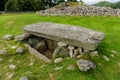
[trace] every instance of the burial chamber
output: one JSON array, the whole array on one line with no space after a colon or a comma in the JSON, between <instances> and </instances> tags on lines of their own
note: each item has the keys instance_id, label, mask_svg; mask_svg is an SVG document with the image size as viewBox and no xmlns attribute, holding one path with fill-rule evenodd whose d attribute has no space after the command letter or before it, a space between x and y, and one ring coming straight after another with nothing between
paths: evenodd
<instances>
[{"instance_id":1,"label":"burial chamber","mask_svg":"<svg viewBox=\"0 0 120 80\"><path fill-rule=\"evenodd\" d=\"M86 28L79 26L75 26L71 25L61 24L49 22L43 22L39 23L28 25L23 28L25 33L27 33L31 35L32 36L30 36L26 39L25 39L28 43L33 48L40 52L41 53L46 55L44 56L49 56L49 58L52 58L55 52L56 53L60 51L61 51L60 53L62 53L62 51L60 50L63 50L63 53L69 51L68 52L72 51L70 50L72 49L74 54L74 51L75 53L74 49L82 49L80 50L82 51L93 51L97 49L95 48L97 48L99 44L105 36L104 33L96 31ZM70 47L70 46L75 47L73 48ZM77 50L79 51L81 51L79 50ZM69 54L71 53L69 53L67 53Z\"/></svg>"}]
</instances>

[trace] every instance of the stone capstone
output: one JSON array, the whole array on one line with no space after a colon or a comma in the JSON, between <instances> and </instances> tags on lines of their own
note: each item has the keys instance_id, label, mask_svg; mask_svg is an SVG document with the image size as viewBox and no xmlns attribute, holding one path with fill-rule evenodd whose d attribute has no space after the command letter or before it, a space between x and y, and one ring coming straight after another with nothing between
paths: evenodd
<instances>
[{"instance_id":1,"label":"stone capstone","mask_svg":"<svg viewBox=\"0 0 120 80\"><path fill-rule=\"evenodd\" d=\"M99 32L86 28L85 28L78 26L74 26L62 24L53 23L49 22L46 22L42 23L38 23L30 25L25 26L24 29L25 33L31 34L37 36L44 38L50 39L52 40L59 41L64 43L69 44L73 46L81 47L87 50L95 50L98 46L101 41L105 36L103 33Z\"/></svg>"}]
</instances>

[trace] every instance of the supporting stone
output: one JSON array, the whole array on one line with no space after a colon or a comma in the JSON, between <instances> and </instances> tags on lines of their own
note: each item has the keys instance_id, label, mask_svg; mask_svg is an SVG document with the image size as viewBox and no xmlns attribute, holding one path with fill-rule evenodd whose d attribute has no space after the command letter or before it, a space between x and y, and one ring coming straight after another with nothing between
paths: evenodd
<instances>
[{"instance_id":1,"label":"supporting stone","mask_svg":"<svg viewBox=\"0 0 120 80\"><path fill-rule=\"evenodd\" d=\"M52 61L39 52L27 44L24 45L29 48L29 52L37 57L47 63L50 63Z\"/></svg>"}]
</instances>

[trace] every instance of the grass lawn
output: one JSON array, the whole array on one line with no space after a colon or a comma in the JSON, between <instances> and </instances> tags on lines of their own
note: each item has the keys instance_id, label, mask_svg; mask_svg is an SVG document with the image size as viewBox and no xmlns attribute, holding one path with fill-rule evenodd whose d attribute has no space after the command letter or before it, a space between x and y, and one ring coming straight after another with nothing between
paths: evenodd
<instances>
[{"instance_id":1,"label":"grass lawn","mask_svg":"<svg viewBox=\"0 0 120 80\"><path fill-rule=\"evenodd\" d=\"M34 23L39 22L52 22L68 24L80 26L82 26L93 29L93 30L100 31L105 33L106 37L99 46L98 49L100 55L99 57L89 58L94 62L95 62L97 66L96 70L87 72L80 72L76 65L74 71L70 71L66 70L66 67L70 64L76 64L76 60L72 59L68 60L65 59L62 63L58 64L54 64L54 63L47 64L41 61L32 55L27 52L25 54L21 55L15 54L15 51L9 48L10 46L19 45L23 45L21 44L16 44L16 42L14 41L3 41L1 38L0 41L0 49L7 49L9 50L9 54L2 56L4 55L0 55L0 59L1 58L4 60L0 62L0 80L19 80L22 76L26 76L30 77L35 80L120 80L120 67L118 64L119 61L120 63L120 18L116 17L91 17L71 16L37 16L36 14L32 13L29 13L25 14L6 14L0 15L0 38L5 35L7 34L11 34L16 35L20 34L23 32L22 27L26 26L25 25ZM12 64L16 65L16 68L13 70L9 69L9 65ZM63 66L63 69L56 71L52 68L56 67L60 67L58 66ZM109 57L110 59L110 61L105 61L102 56L105 55ZM111 55L112 54L111 50L113 50L117 51L117 52L113 58ZM7 75L12 74L13 72L14 74L13 78L9 79ZM29 66L30 62L34 62L34 64L33 66Z\"/></svg>"}]
</instances>

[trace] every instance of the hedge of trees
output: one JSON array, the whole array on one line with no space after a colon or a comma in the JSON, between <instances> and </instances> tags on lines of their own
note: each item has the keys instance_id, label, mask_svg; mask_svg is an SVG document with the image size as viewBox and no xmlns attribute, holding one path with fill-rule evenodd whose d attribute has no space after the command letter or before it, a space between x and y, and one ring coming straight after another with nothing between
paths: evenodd
<instances>
[{"instance_id":1,"label":"hedge of trees","mask_svg":"<svg viewBox=\"0 0 120 80\"><path fill-rule=\"evenodd\" d=\"M48 4L50 8L51 7L57 4L55 2L57 1L55 0L0 0L0 11L10 11L8 12L12 11L16 12L14 11L35 11L43 9L45 9Z\"/></svg>"},{"instance_id":2,"label":"hedge of trees","mask_svg":"<svg viewBox=\"0 0 120 80\"><path fill-rule=\"evenodd\" d=\"M94 6L105 7L118 8L120 8L120 1L119 1L115 3L111 3L106 1L102 1L96 4L94 4Z\"/></svg>"},{"instance_id":3,"label":"hedge of trees","mask_svg":"<svg viewBox=\"0 0 120 80\"><path fill-rule=\"evenodd\" d=\"M51 7L60 3L60 2L64 2L66 0L0 0L0 11L16 12L19 11L35 11L45 9L49 7ZM70 1L78 1L76 0L67 0Z\"/></svg>"}]
</instances>

